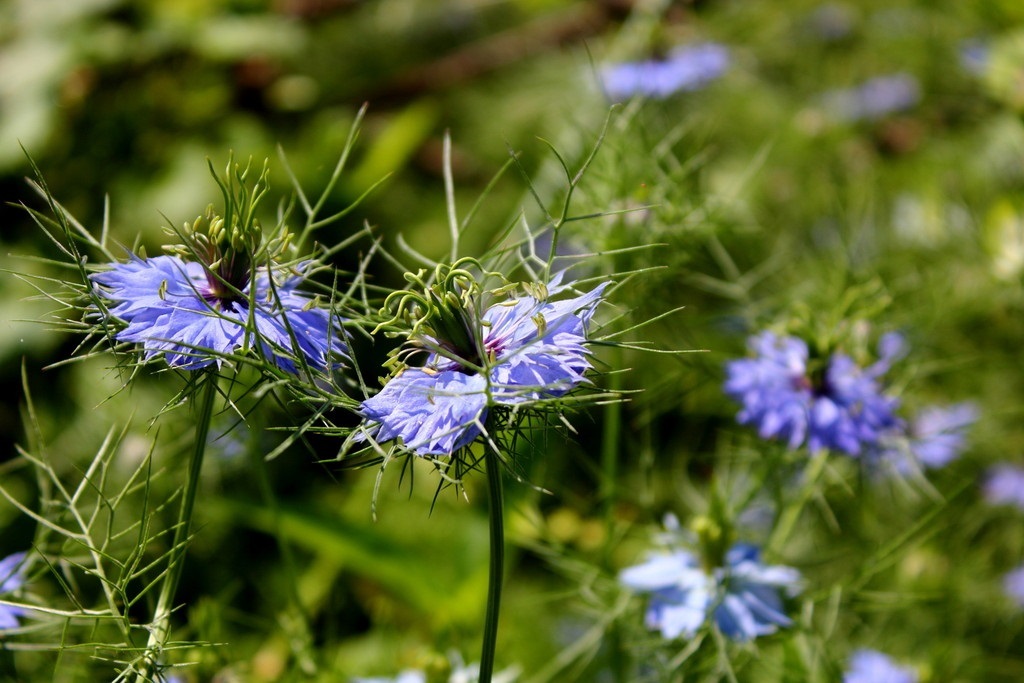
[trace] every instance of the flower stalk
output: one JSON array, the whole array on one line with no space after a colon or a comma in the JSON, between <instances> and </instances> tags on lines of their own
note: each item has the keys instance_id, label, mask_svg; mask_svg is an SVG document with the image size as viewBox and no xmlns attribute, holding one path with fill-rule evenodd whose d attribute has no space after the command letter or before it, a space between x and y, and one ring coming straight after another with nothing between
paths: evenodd
<instances>
[{"instance_id":1,"label":"flower stalk","mask_svg":"<svg viewBox=\"0 0 1024 683\"><path fill-rule=\"evenodd\" d=\"M137 683L152 680L153 669L158 665L158 656L169 638L171 627L170 622L176 593L183 571L186 547L188 542L201 469L204 458L217 388L217 373L212 370L205 370L198 378L197 394L200 401L197 414L193 449L188 468L186 481L170 553L168 568L164 575L145 652L146 662L137 679Z\"/></svg>"},{"instance_id":2,"label":"flower stalk","mask_svg":"<svg viewBox=\"0 0 1024 683\"><path fill-rule=\"evenodd\" d=\"M485 465L488 482L490 549L488 591L479 678L479 683L490 683L493 672L503 579L504 560L503 495L500 456L492 446L487 448L485 458Z\"/></svg>"}]
</instances>

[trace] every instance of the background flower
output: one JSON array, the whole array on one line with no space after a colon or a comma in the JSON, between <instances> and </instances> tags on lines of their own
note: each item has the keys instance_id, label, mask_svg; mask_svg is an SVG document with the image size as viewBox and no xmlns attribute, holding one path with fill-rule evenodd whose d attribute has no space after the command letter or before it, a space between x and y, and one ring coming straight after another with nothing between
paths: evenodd
<instances>
[{"instance_id":1,"label":"background flower","mask_svg":"<svg viewBox=\"0 0 1024 683\"><path fill-rule=\"evenodd\" d=\"M1020 566L1004 575L1003 582L1003 588L1006 595L1010 597L1019 608L1024 608L1024 566Z\"/></svg>"},{"instance_id":2,"label":"background flower","mask_svg":"<svg viewBox=\"0 0 1024 683\"><path fill-rule=\"evenodd\" d=\"M908 73L896 73L872 78L857 86L830 92L825 95L825 105L837 118L848 121L873 120L881 118L889 114L906 110L918 103L921 97L920 86L916 78Z\"/></svg>"},{"instance_id":3,"label":"background flower","mask_svg":"<svg viewBox=\"0 0 1024 683\"><path fill-rule=\"evenodd\" d=\"M8 594L17 590L23 585L24 579L23 572L26 553L20 552L8 556L0 561L0 595L6 598ZM8 605L0 605L0 629L8 629L15 628L19 625L17 618L25 613L24 608Z\"/></svg>"},{"instance_id":4,"label":"background flower","mask_svg":"<svg viewBox=\"0 0 1024 683\"><path fill-rule=\"evenodd\" d=\"M672 50L666 58L616 64L604 67L600 74L604 90L612 101L620 101L636 95L658 98L665 98L677 92L697 90L721 76L728 69L730 58L728 49L722 45L710 42L678 47Z\"/></svg>"},{"instance_id":5,"label":"background flower","mask_svg":"<svg viewBox=\"0 0 1024 683\"><path fill-rule=\"evenodd\" d=\"M805 444L813 451L828 447L856 456L867 446L873 445L885 431L901 423L895 414L899 400L884 394L879 379L889 368L892 361L902 353L902 342L898 335L886 335L879 342L879 361L866 368L860 368L847 354L835 353L828 358L823 371L817 376L811 371L807 344L799 338L778 336L771 332L763 332L747 341L755 357L731 361L726 366L725 393L742 405L736 419L741 423L756 426L761 437L783 439L791 449Z\"/></svg>"},{"instance_id":6,"label":"background flower","mask_svg":"<svg viewBox=\"0 0 1024 683\"><path fill-rule=\"evenodd\" d=\"M1002 463L989 468L983 487L986 500L992 505L1012 505L1024 511L1024 467L1007 463Z\"/></svg>"},{"instance_id":7,"label":"background flower","mask_svg":"<svg viewBox=\"0 0 1024 683\"><path fill-rule=\"evenodd\" d=\"M891 658L884 654L873 650L862 649L855 652L850 659L850 668L843 676L843 683L915 683L919 680L916 673L912 668L899 666Z\"/></svg>"},{"instance_id":8,"label":"background flower","mask_svg":"<svg viewBox=\"0 0 1024 683\"><path fill-rule=\"evenodd\" d=\"M765 566L760 561L760 551L750 544L736 544L726 554L724 566L704 570L695 554L682 550L651 556L645 563L622 570L619 580L630 589L651 594L645 618L648 627L660 631L665 638L672 639L682 636L692 636L710 617L725 636L738 640L747 640L774 633L781 627L789 626L792 622L785 613L781 592L793 597L799 592L801 577L797 570L782 566Z\"/></svg>"},{"instance_id":9,"label":"background flower","mask_svg":"<svg viewBox=\"0 0 1024 683\"><path fill-rule=\"evenodd\" d=\"M973 403L963 403L945 407L934 406L926 408L917 413L903 429L896 429L881 438L878 457L892 464L898 471L905 472L922 467L937 468L944 466L959 456L966 445L966 431L978 419L978 409Z\"/></svg>"}]
</instances>

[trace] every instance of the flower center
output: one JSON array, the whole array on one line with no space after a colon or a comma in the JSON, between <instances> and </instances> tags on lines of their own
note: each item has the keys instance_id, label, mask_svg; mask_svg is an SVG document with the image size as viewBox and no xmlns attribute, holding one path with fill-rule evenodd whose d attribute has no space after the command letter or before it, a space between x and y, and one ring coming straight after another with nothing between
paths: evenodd
<instances>
[{"instance_id":1,"label":"flower center","mask_svg":"<svg viewBox=\"0 0 1024 683\"><path fill-rule=\"evenodd\" d=\"M257 221L252 220L240 225L237 212L232 214L231 225L209 205L204 215L198 217L191 223L186 223L181 234L185 243L166 248L186 260L197 262L203 266L206 279L206 287L202 293L204 298L210 305L222 310L233 310L235 304L247 300L246 290L250 283L254 266L254 256L262 243L262 231Z\"/></svg>"}]
</instances>

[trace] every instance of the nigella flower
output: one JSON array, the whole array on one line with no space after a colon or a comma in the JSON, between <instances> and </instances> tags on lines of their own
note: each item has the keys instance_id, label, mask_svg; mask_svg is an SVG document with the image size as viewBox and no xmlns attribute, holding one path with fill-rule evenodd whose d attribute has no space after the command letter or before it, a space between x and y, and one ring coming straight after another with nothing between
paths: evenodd
<instances>
[{"instance_id":1,"label":"nigella flower","mask_svg":"<svg viewBox=\"0 0 1024 683\"><path fill-rule=\"evenodd\" d=\"M987 501L994 505L1012 505L1024 511L1024 467L1005 463L993 466L989 471L984 486L984 494Z\"/></svg>"},{"instance_id":2,"label":"nigella flower","mask_svg":"<svg viewBox=\"0 0 1024 683\"><path fill-rule=\"evenodd\" d=\"M395 678L387 677L359 678L353 679L353 683L426 683L427 679L426 675L423 671L415 670L407 670L402 672Z\"/></svg>"},{"instance_id":3,"label":"nigella flower","mask_svg":"<svg viewBox=\"0 0 1024 683\"><path fill-rule=\"evenodd\" d=\"M428 354L422 367L406 367L389 380L379 393L363 402L361 410L370 432L379 441L401 439L407 448L421 455L450 455L484 433L488 409L494 406L513 406L563 395L584 381L585 372L591 367L586 346L588 325L607 283L577 297L553 301L549 298L570 290L557 275L548 285L531 287L535 293L496 303L479 312L478 294L472 293L472 287L450 281L445 292L436 285L429 292L433 314L421 321L421 331L414 332L408 343L412 350L426 350Z\"/></svg>"},{"instance_id":4,"label":"nigella flower","mask_svg":"<svg viewBox=\"0 0 1024 683\"><path fill-rule=\"evenodd\" d=\"M979 39L971 39L961 43L959 51L960 64L965 71L974 76L980 76L984 74L988 66L991 48L987 43Z\"/></svg>"},{"instance_id":5,"label":"nigella flower","mask_svg":"<svg viewBox=\"0 0 1024 683\"><path fill-rule=\"evenodd\" d=\"M770 331L751 337L748 344L755 357L728 362L724 392L743 406L736 419L741 423L756 426L761 437L784 440L791 449L806 444L813 451L827 447L857 456L867 446L874 445L882 434L900 424L895 412L899 401L884 394L879 379L903 352L903 338L895 334L884 335L879 344L879 361L866 368L860 368L847 354L833 353L820 368L812 368L807 343L796 337L779 337Z\"/></svg>"},{"instance_id":6,"label":"nigella flower","mask_svg":"<svg viewBox=\"0 0 1024 683\"><path fill-rule=\"evenodd\" d=\"M966 430L978 419L978 409L973 403L962 403L947 407L931 407L921 410L904 429L898 429L881 439L879 457L892 463L898 471L906 471L919 465L930 468L942 467L958 457L966 444Z\"/></svg>"},{"instance_id":7,"label":"nigella flower","mask_svg":"<svg viewBox=\"0 0 1024 683\"><path fill-rule=\"evenodd\" d=\"M671 51L665 59L616 64L602 68L601 77L604 89L610 99L618 101L637 95L658 98L664 98L677 92L698 90L719 77L727 70L730 60L728 48L711 42L679 47Z\"/></svg>"},{"instance_id":8,"label":"nigella flower","mask_svg":"<svg viewBox=\"0 0 1024 683\"><path fill-rule=\"evenodd\" d=\"M889 114L907 110L917 104L921 96L920 87L916 78L905 72L871 78L858 86L829 92L824 97L825 106L838 118L847 121L874 120L882 118Z\"/></svg>"},{"instance_id":9,"label":"nigella flower","mask_svg":"<svg viewBox=\"0 0 1024 683\"><path fill-rule=\"evenodd\" d=\"M651 594L645 618L648 629L659 630L666 639L693 636L705 622L711 619L725 636L743 641L774 633L781 627L789 627L792 622L785 612L782 593L792 597L799 593L801 577L797 570L783 566L767 566L761 563L757 546L739 543L726 552L723 566L705 569L695 554L685 550L677 549L668 554L652 555L645 563L625 569L620 575L620 581L630 589Z\"/></svg>"},{"instance_id":10,"label":"nigella flower","mask_svg":"<svg viewBox=\"0 0 1024 683\"><path fill-rule=\"evenodd\" d=\"M1024 566L1020 566L1006 574L1003 579L1003 587L1005 594L1013 600L1017 607L1024 608Z\"/></svg>"},{"instance_id":11,"label":"nigella flower","mask_svg":"<svg viewBox=\"0 0 1024 683\"><path fill-rule=\"evenodd\" d=\"M228 235L221 219L209 211L185 229L190 246L177 248L177 253L145 259L130 253L128 261L90 275L101 296L110 302L109 313L127 324L116 335L117 340L141 344L146 360L162 355L170 367L192 370L222 363L225 357L240 350L252 350L273 361L281 369L297 375L303 362L318 371L326 371L345 351L337 318L297 289L305 279L309 262L291 268L256 265L253 256L260 238L252 245L253 229L241 235L238 229Z\"/></svg>"},{"instance_id":12,"label":"nigella flower","mask_svg":"<svg viewBox=\"0 0 1024 683\"><path fill-rule=\"evenodd\" d=\"M0 596L4 596L21 588L24 582L23 570L26 553L18 552L0 560ZM10 605L0 605L0 630L16 628L20 625L16 617L24 615L24 609Z\"/></svg>"},{"instance_id":13,"label":"nigella flower","mask_svg":"<svg viewBox=\"0 0 1024 683\"><path fill-rule=\"evenodd\" d=\"M850 668L843 676L843 683L917 683L918 675L912 668L900 666L888 656L880 652L867 649L862 649L854 652L850 659Z\"/></svg>"}]
</instances>

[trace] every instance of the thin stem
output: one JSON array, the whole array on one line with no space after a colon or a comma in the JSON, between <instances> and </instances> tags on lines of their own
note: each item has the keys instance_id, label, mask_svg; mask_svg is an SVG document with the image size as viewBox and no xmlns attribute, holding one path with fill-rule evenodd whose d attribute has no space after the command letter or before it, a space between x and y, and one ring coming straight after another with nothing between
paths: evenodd
<instances>
[{"instance_id":1,"label":"thin stem","mask_svg":"<svg viewBox=\"0 0 1024 683\"><path fill-rule=\"evenodd\" d=\"M154 615L154 621L146 647L147 664L136 679L140 682L152 680L152 672L158 664L158 654L169 638L171 617L175 596L183 571L185 550L189 537L194 505L212 416L214 399L217 392L217 376L214 370L206 370L199 379L200 386L197 390L200 400L196 422L193 453L189 464L186 482L174 535L167 572L164 576Z\"/></svg>"},{"instance_id":2,"label":"thin stem","mask_svg":"<svg viewBox=\"0 0 1024 683\"><path fill-rule=\"evenodd\" d=\"M488 448L485 457L488 484L489 506L490 551L488 592L479 678L479 683L490 683L493 671L499 616L504 564L503 501L500 455L492 448Z\"/></svg>"},{"instance_id":3,"label":"thin stem","mask_svg":"<svg viewBox=\"0 0 1024 683\"><path fill-rule=\"evenodd\" d=\"M804 475L805 480L796 500L783 510L767 545L774 552L780 552L793 530L804 508L813 496L819 480L823 474L828 457L828 451L823 450L811 455L808 465Z\"/></svg>"}]
</instances>

